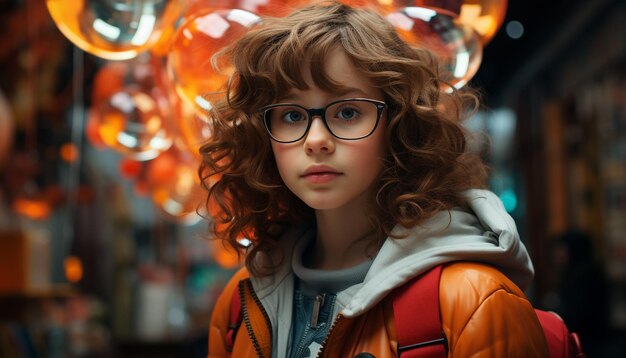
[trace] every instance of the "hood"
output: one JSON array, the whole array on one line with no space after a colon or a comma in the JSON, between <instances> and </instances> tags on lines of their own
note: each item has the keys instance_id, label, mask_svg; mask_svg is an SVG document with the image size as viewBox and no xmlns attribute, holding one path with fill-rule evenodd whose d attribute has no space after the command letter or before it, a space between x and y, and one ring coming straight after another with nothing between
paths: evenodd
<instances>
[{"instance_id":1,"label":"hood","mask_svg":"<svg viewBox=\"0 0 626 358\"><path fill-rule=\"evenodd\" d=\"M382 246L364 280L349 302L341 312L345 317L353 317L364 313L381 300L393 289L400 286L412 278L425 272L438 265L459 260L482 262L496 267L521 288L525 289L532 279L534 274L533 266L527 251L520 239L513 219L509 216L499 198L492 192L485 190L470 190L463 193L467 196L471 211L453 210L439 213L419 226L412 228L395 227L392 233L403 236L397 239L389 237Z\"/></svg>"}]
</instances>

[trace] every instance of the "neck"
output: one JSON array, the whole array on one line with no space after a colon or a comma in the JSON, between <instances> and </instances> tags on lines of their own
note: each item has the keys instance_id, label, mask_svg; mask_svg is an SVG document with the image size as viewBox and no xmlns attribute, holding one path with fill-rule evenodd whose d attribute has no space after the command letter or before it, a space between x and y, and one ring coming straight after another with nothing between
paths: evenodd
<instances>
[{"instance_id":1,"label":"neck","mask_svg":"<svg viewBox=\"0 0 626 358\"><path fill-rule=\"evenodd\" d=\"M374 228L368 218L365 205L350 205L349 209L345 207L333 210L316 211L317 235L313 248L313 252L308 263L312 268L332 270L352 267L369 259L376 253L378 247L372 244Z\"/></svg>"}]
</instances>

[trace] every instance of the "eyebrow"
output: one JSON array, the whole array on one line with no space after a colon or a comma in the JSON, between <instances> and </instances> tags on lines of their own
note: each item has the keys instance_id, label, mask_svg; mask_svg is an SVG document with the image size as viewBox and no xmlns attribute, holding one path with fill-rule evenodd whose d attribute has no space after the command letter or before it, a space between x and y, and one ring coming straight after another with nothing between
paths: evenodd
<instances>
[{"instance_id":1,"label":"eyebrow","mask_svg":"<svg viewBox=\"0 0 626 358\"><path fill-rule=\"evenodd\" d=\"M337 96L341 97L349 94L353 94L358 95L362 97L366 97L370 96L361 89L353 87L344 87L342 86L340 90L332 93L333 96ZM280 102L293 101L297 101L303 97L296 94L290 91L286 95L279 98Z\"/></svg>"}]
</instances>

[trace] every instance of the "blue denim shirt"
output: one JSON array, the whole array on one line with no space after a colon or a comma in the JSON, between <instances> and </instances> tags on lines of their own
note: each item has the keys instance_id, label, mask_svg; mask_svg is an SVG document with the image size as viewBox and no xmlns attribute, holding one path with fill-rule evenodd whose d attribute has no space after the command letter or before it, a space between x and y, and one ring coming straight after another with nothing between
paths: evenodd
<instances>
[{"instance_id":1,"label":"blue denim shirt","mask_svg":"<svg viewBox=\"0 0 626 358\"><path fill-rule=\"evenodd\" d=\"M303 293L299 286L300 280L296 279L296 289L294 293L294 300L292 326L292 343L289 358L300 358L315 357L324 339L327 335L333 319L333 310L335 303L336 295L332 293L324 293L314 296L308 296ZM313 319L315 308L317 299L319 307L317 316Z\"/></svg>"}]
</instances>

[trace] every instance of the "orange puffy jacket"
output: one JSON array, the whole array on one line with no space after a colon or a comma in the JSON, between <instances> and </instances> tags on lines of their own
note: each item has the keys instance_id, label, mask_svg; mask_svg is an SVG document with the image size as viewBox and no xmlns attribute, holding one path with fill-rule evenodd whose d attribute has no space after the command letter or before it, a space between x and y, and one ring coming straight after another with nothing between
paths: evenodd
<instances>
[{"instance_id":1,"label":"orange puffy jacket","mask_svg":"<svg viewBox=\"0 0 626 358\"><path fill-rule=\"evenodd\" d=\"M441 274L439 295L442 326L448 342L448 357L549 357L548 348L542 329L532 307L520 289L498 270L487 265L477 263L457 262L445 266ZM209 346L208 357L226 357L230 354L234 357L272 357L272 329L266 314L248 281L244 280L249 274L243 268L232 278L215 305L209 331ZM362 315L350 318L338 315L322 346L319 357L354 357L361 353L368 353L377 358L397 357L397 341L391 300L386 298ZM238 284L242 279L243 295L242 308L245 318L237 334L232 352L228 352L225 345L229 321L232 295L237 293ZM287 354L282 352L273 356L281 357Z\"/></svg>"}]
</instances>

